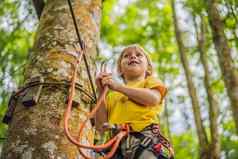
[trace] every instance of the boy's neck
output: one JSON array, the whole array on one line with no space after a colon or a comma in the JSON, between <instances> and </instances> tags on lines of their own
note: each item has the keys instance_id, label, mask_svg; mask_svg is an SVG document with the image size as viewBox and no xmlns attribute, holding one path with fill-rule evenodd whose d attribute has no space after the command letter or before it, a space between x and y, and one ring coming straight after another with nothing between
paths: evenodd
<instances>
[{"instance_id":1,"label":"boy's neck","mask_svg":"<svg viewBox=\"0 0 238 159\"><path fill-rule=\"evenodd\" d=\"M138 76L134 77L125 77L124 81L125 79L125 83L130 83L140 81L145 79L145 76Z\"/></svg>"}]
</instances>

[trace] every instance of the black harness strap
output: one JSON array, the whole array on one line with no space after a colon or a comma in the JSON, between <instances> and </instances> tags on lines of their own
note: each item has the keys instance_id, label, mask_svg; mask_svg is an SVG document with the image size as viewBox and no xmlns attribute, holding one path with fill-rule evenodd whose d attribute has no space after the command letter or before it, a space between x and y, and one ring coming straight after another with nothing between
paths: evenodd
<instances>
[{"instance_id":1,"label":"black harness strap","mask_svg":"<svg viewBox=\"0 0 238 159\"><path fill-rule=\"evenodd\" d=\"M136 159L142 154L144 150L150 147L153 143L153 142L152 138L145 136L142 134L141 133L140 141L141 139L140 144L136 150L135 151L134 158Z\"/></svg>"},{"instance_id":2,"label":"black harness strap","mask_svg":"<svg viewBox=\"0 0 238 159\"><path fill-rule=\"evenodd\" d=\"M18 98L25 95L25 90L26 92L28 88L29 89L35 86L39 86L40 85L45 87L50 86L62 86L62 85L66 87L70 87L70 83L69 81L55 82L47 82L33 81L35 82L30 82L25 84L25 86L20 88L15 92L13 92L11 96L8 104L8 108L4 117L2 121L3 123L8 124L11 122L15 108L16 108ZM91 101L91 103L95 103L95 98L88 93L83 87L81 84L76 83L76 87L75 88L88 97Z\"/></svg>"}]
</instances>

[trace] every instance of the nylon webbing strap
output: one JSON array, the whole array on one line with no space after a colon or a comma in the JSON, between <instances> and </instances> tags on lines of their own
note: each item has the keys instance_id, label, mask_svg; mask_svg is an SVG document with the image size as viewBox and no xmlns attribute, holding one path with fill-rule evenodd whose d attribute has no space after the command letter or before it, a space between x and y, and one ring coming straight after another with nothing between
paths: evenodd
<instances>
[{"instance_id":1,"label":"nylon webbing strap","mask_svg":"<svg viewBox=\"0 0 238 159\"><path fill-rule=\"evenodd\" d=\"M143 152L143 151L149 147L149 145L150 147L152 143L152 139L151 138L146 136L142 134L141 139L140 137L141 140L139 145L135 152L134 158L138 158Z\"/></svg>"}]
</instances>

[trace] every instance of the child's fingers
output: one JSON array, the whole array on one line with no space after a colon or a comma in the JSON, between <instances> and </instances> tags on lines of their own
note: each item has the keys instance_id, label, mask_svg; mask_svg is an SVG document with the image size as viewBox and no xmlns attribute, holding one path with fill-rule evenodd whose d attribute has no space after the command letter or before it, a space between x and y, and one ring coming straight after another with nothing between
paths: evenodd
<instances>
[{"instance_id":1,"label":"child's fingers","mask_svg":"<svg viewBox=\"0 0 238 159\"><path fill-rule=\"evenodd\" d=\"M107 73L103 72L99 74L98 77L99 79L103 79L101 78L112 76L112 74L111 73Z\"/></svg>"},{"instance_id":2,"label":"child's fingers","mask_svg":"<svg viewBox=\"0 0 238 159\"><path fill-rule=\"evenodd\" d=\"M96 83L98 87L102 87L106 85L110 85L112 82L112 74L110 73L101 72L97 77L96 79Z\"/></svg>"},{"instance_id":3,"label":"child's fingers","mask_svg":"<svg viewBox=\"0 0 238 159\"><path fill-rule=\"evenodd\" d=\"M101 73L97 75L96 80L101 80L105 75L102 73Z\"/></svg>"},{"instance_id":4,"label":"child's fingers","mask_svg":"<svg viewBox=\"0 0 238 159\"><path fill-rule=\"evenodd\" d=\"M106 76L101 79L104 81L112 80L112 77L110 76Z\"/></svg>"},{"instance_id":5,"label":"child's fingers","mask_svg":"<svg viewBox=\"0 0 238 159\"><path fill-rule=\"evenodd\" d=\"M101 71L100 75L104 76L108 76L113 74L112 73L102 72Z\"/></svg>"},{"instance_id":6,"label":"child's fingers","mask_svg":"<svg viewBox=\"0 0 238 159\"><path fill-rule=\"evenodd\" d=\"M110 85L111 82L109 81L112 80L110 76L103 76L105 77L101 77L96 79L96 83L97 87L100 87L101 88L106 85Z\"/></svg>"},{"instance_id":7,"label":"child's fingers","mask_svg":"<svg viewBox=\"0 0 238 159\"><path fill-rule=\"evenodd\" d=\"M102 85L110 85L112 82L112 78L108 77L106 77L101 80Z\"/></svg>"},{"instance_id":8,"label":"child's fingers","mask_svg":"<svg viewBox=\"0 0 238 159\"><path fill-rule=\"evenodd\" d=\"M101 80L102 85L107 85L108 83L108 79L104 78Z\"/></svg>"}]
</instances>

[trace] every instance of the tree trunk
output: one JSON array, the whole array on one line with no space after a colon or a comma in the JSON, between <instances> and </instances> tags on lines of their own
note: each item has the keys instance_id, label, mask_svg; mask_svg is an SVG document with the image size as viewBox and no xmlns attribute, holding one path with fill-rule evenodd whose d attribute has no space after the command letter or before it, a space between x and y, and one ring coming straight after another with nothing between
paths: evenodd
<instances>
[{"instance_id":1,"label":"tree trunk","mask_svg":"<svg viewBox=\"0 0 238 159\"><path fill-rule=\"evenodd\" d=\"M220 157L220 142L218 130L218 119L219 107L218 102L212 89L210 82L211 80L209 72L209 67L208 67L206 50L205 43L205 25L203 17L201 17L201 25L200 34L198 31L198 27L196 24L195 19L194 21L197 37L198 49L200 54L200 58L204 69L204 83L207 94L209 106L209 110L210 130L211 136L210 151L210 159L219 159Z\"/></svg>"},{"instance_id":2,"label":"tree trunk","mask_svg":"<svg viewBox=\"0 0 238 159\"><path fill-rule=\"evenodd\" d=\"M189 68L188 60L186 54L185 47L182 40L181 33L181 32L178 27L178 23L176 15L175 3L174 0L171 0L172 4L173 16L175 33L179 51L180 58L185 72L185 74L187 81L188 90L191 98L193 111L195 122L198 138L199 143L200 147L200 158L203 159L209 159L208 145L208 141L204 126L203 127L201 116L200 108L198 98L196 93L196 89L194 85L192 80L192 76L191 72Z\"/></svg>"},{"instance_id":3,"label":"tree trunk","mask_svg":"<svg viewBox=\"0 0 238 159\"><path fill-rule=\"evenodd\" d=\"M227 18L233 18L235 21L235 25L232 27L227 28L230 29L233 35L231 36L233 37L232 41L234 41L234 46L237 52L238 48L238 37L236 32L237 28L238 20L238 15L236 9L238 5L238 3L234 1L235 2L231 1L224 1L226 7L228 12L227 15L226 19ZM225 19L222 21L226 21ZM228 40L229 42L229 39Z\"/></svg>"},{"instance_id":4,"label":"tree trunk","mask_svg":"<svg viewBox=\"0 0 238 159\"><path fill-rule=\"evenodd\" d=\"M18 100L16 109L11 123L9 126L8 138L3 149L2 159L72 159L81 158L76 147L69 142L64 133L64 114L66 107L66 102L68 94L68 88L63 85L54 86L50 84L43 87L40 96L38 103L34 106L29 108L24 107L21 103L21 96ZM73 45L78 42L67 2L67 0L49 0L45 5L36 35L33 51L29 56L29 64L26 68L24 77L26 82L36 76L40 76L44 78L44 82L58 82L71 81L75 60L74 54L75 52ZM73 6L80 32L86 44L86 53L92 74L95 73L95 60L97 44L99 40L99 28L101 8L101 0L95 0L91 1L85 0L73 0ZM73 107L69 126L72 133L76 136L77 132L78 124L82 122L85 118L85 111L89 111L89 99L77 90L78 101L82 105ZM85 69L85 65L81 62L78 73L77 79L77 83L81 84L83 88L92 94ZM82 138L82 143L93 143L93 131L90 122L88 122ZM27 90L35 90L31 88ZM87 151L88 154L92 152Z\"/></svg>"},{"instance_id":5,"label":"tree trunk","mask_svg":"<svg viewBox=\"0 0 238 159\"><path fill-rule=\"evenodd\" d=\"M232 111L233 115L233 118L235 122L237 134L238 134L238 82L238 72L234 66L234 63L231 56L231 50L224 32L224 25L222 21L217 8L217 4L216 0L208 0L204 2L208 3L206 9L207 7L208 16L213 35L213 40L217 54L218 55L219 63L224 80L227 91L231 104Z\"/></svg>"}]
</instances>

